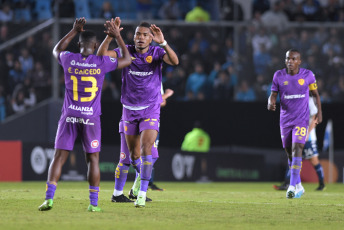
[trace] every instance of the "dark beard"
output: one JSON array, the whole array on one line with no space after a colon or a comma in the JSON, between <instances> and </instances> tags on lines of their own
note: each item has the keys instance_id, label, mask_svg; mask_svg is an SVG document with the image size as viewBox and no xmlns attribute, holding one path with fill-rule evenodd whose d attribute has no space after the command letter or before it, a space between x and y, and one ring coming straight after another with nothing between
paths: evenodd
<instances>
[{"instance_id":1,"label":"dark beard","mask_svg":"<svg viewBox=\"0 0 344 230\"><path fill-rule=\"evenodd\" d=\"M144 47L136 47L137 49L142 50L148 47L148 46Z\"/></svg>"}]
</instances>

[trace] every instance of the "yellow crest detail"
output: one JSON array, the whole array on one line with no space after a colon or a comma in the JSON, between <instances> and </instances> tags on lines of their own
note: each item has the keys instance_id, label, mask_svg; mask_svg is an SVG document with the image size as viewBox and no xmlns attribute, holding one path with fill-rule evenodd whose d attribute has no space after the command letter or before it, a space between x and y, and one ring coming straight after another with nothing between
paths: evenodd
<instances>
[{"instance_id":1,"label":"yellow crest detail","mask_svg":"<svg viewBox=\"0 0 344 230\"><path fill-rule=\"evenodd\" d=\"M298 82L300 85L303 85L305 81L303 80L305 79L299 79Z\"/></svg>"},{"instance_id":2,"label":"yellow crest detail","mask_svg":"<svg viewBox=\"0 0 344 230\"><path fill-rule=\"evenodd\" d=\"M300 169L301 167L297 165L293 165L292 164L291 169Z\"/></svg>"},{"instance_id":3,"label":"yellow crest detail","mask_svg":"<svg viewBox=\"0 0 344 230\"><path fill-rule=\"evenodd\" d=\"M126 126L124 126L125 131L129 130L128 129L128 127Z\"/></svg>"},{"instance_id":4,"label":"yellow crest detail","mask_svg":"<svg viewBox=\"0 0 344 230\"><path fill-rule=\"evenodd\" d=\"M147 56L145 60L149 63L153 62L152 61L152 56Z\"/></svg>"},{"instance_id":5,"label":"yellow crest detail","mask_svg":"<svg viewBox=\"0 0 344 230\"><path fill-rule=\"evenodd\" d=\"M155 124L155 122L150 122L150 124L149 122L150 126L154 126Z\"/></svg>"},{"instance_id":6,"label":"yellow crest detail","mask_svg":"<svg viewBox=\"0 0 344 230\"><path fill-rule=\"evenodd\" d=\"M284 85L288 85L288 81L284 81L283 83Z\"/></svg>"}]
</instances>

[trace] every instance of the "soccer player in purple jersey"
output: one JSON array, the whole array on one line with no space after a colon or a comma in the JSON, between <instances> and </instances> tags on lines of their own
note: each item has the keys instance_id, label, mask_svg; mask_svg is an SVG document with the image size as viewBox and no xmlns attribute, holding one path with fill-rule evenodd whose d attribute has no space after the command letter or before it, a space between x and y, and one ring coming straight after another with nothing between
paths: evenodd
<instances>
[{"instance_id":1,"label":"soccer player in purple jersey","mask_svg":"<svg viewBox=\"0 0 344 230\"><path fill-rule=\"evenodd\" d=\"M112 22L107 22L105 34L110 37L114 37L123 52L123 58L111 58L107 56L99 56L93 55L97 46L97 42L95 33L91 31L85 31L83 28L86 22L85 18L80 18L75 20L72 30L57 43L53 50L53 55L62 66L64 71L65 79L65 97L61 117L59 121L55 142L55 154L49 168L46 186L46 197L44 203L39 207L39 211L45 211L50 210L53 206L53 199L57 184L61 174L62 167L66 161L70 152L73 148L76 137L80 134L88 168L89 195L90 203L87 211L96 212L102 211L98 206L98 198L100 178L99 161L99 156L101 136L100 120L101 110L101 90L105 74L118 68L123 68L131 64L131 60L130 55L120 35L120 28ZM80 53L73 53L64 51L75 36L80 33L78 45L80 49Z\"/></svg>"},{"instance_id":2,"label":"soccer player in purple jersey","mask_svg":"<svg viewBox=\"0 0 344 230\"><path fill-rule=\"evenodd\" d=\"M131 163L141 176L141 182L140 189L137 200L135 202L136 207L145 207L146 194L152 170L152 155L151 150L159 132L160 104L162 101L161 91L162 67L163 62L172 65L177 65L179 62L177 55L167 43L160 28L155 25L151 25L143 21L135 30L134 41L134 45L127 45L130 54L132 59L132 64L122 70L122 91L121 100L123 107L122 118L124 122L124 129L125 137L128 147L130 153ZM112 50L107 50L112 39L111 37L107 36L101 45L98 50L98 55L107 55L113 57L117 57L121 55L118 49ZM161 46L149 46L153 40Z\"/></svg>"},{"instance_id":3,"label":"soccer player in purple jersey","mask_svg":"<svg viewBox=\"0 0 344 230\"><path fill-rule=\"evenodd\" d=\"M136 200L139 192L141 180L141 175L137 172L136 173L135 181L129 193L129 200L123 193L123 189L126 182L129 169L130 165L130 155L125 138L124 129L124 124L122 118L119 124L119 131L121 140L120 155L120 159L115 172L115 182L114 191L111 200L113 202L117 202L121 203L128 202L132 202L131 198ZM154 167L155 162L158 160L159 156L158 152L158 148L159 136L155 141L154 145L152 147L152 166ZM160 106L163 107L166 105L166 100L173 95L174 91L168 88L163 94L162 90L162 97L163 101ZM146 196L146 202L152 200ZM152 183L152 177L149 182ZM139 142L137 146L139 148Z\"/></svg>"},{"instance_id":4,"label":"soccer player in purple jersey","mask_svg":"<svg viewBox=\"0 0 344 230\"><path fill-rule=\"evenodd\" d=\"M275 72L273 79L271 90L271 94L268 100L267 108L271 111L276 111L276 101L279 92L281 101L280 116L280 126L282 142L288 157L288 163L290 170L290 183L286 195L287 198L299 198L303 195L304 191L303 187L301 183L300 174L302 163L302 152L306 139L309 122L309 92L312 94L316 101L318 112L315 116L316 124L322 123L322 114L320 97L317 88L315 76L311 71L300 67L301 61L301 57L300 52L294 49L290 49L286 53L285 63L287 68Z\"/></svg>"}]
</instances>

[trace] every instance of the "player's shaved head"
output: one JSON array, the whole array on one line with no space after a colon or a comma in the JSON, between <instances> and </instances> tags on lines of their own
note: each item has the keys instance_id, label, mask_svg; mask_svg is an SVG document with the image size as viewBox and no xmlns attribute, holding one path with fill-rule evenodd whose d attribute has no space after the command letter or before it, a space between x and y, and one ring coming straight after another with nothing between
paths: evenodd
<instances>
[{"instance_id":1,"label":"player's shaved head","mask_svg":"<svg viewBox=\"0 0 344 230\"><path fill-rule=\"evenodd\" d=\"M286 53L286 54L289 53L297 53L299 56L301 60L301 54L299 50L292 48L293 49L289 49Z\"/></svg>"}]
</instances>

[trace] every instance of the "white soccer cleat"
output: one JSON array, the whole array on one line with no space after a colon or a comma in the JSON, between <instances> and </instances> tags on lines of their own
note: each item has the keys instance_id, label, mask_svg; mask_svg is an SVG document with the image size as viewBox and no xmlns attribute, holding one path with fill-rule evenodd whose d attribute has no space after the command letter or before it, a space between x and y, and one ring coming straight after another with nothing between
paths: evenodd
<instances>
[{"instance_id":1,"label":"white soccer cleat","mask_svg":"<svg viewBox=\"0 0 344 230\"><path fill-rule=\"evenodd\" d=\"M305 192L305 190L301 184L297 185L296 184L295 197L293 198L301 198L301 197Z\"/></svg>"}]
</instances>

